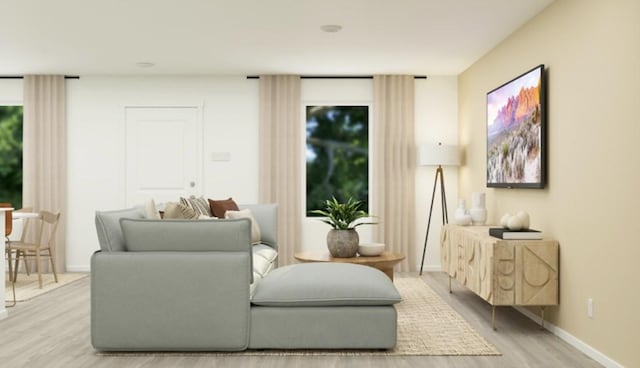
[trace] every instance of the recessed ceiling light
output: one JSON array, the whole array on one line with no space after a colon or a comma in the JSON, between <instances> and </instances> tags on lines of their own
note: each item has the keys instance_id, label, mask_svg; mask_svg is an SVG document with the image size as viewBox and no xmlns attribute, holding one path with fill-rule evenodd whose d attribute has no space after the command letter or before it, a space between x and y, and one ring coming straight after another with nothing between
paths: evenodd
<instances>
[{"instance_id":1,"label":"recessed ceiling light","mask_svg":"<svg viewBox=\"0 0 640 368\"><path fill-rule=\"evenodd\" d=\"M152 62L137 62L136 65L137 67L142 68L150 68L156 65Z\"/></svg>"},{"instance_id":2,"label":"recessed ceiling light","mask_svg":"<svg viewBox=\"0 0 640 368\"><path fill-rule=\"evenodd\" d=\"M342 28L342 26L338 25L334 25L328 24L330 25L324 25L320 27L321 30L328 33L334 33L340 31Z\"/></svg>"}]
</instances>

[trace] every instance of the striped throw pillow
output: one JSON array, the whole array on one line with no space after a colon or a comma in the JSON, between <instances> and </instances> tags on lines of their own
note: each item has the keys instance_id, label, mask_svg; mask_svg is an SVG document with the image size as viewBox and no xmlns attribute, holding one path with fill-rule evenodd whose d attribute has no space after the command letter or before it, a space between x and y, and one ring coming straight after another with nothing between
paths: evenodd
<instances>
[{"instance_id":1,"label":"striped throw pillow","mask_svg":"<svg viewBox=\"0 0 640 368\"><path fill-rule=\"evenodd\" d=\"M194 211L198 216L203 215L211 217L212 215L209 205L208 200L203 197L197 198L192 195L189 199L181 197L180 199L180 203L194 210Z\"/></svg>"}]
</instances>

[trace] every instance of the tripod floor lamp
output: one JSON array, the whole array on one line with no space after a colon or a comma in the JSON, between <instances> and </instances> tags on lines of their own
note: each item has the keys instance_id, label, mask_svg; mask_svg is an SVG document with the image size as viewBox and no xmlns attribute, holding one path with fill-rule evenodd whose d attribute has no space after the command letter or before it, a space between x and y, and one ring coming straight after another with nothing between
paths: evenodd
<instances>
[{"instance_id":1,"label":"tripod floor lamp","mask_svg":"<svg viewBox=\"0 0 640 368\"><path fill-rule=\"evenodd\" d=\"M459 166L459 155L457 146L451 145L444 145L440 142L436 144L426 145L420 147L419 166L437 166L435 176L429 212L422 258L420 266L420 276L422 274L426 252L431 220L432 216L435 197L438 180L440 180L440 193L441 201L442 221L443 225L448 223L448 217L444 179L443 170L442 166Z\"/></svg>"}]
</instances>

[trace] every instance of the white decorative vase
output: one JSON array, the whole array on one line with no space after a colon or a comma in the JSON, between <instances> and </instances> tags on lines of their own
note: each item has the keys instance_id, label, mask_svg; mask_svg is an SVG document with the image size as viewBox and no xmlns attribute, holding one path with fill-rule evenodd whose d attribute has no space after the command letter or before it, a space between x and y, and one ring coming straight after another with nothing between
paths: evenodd
<instances>
[{"instance_id":1,"label":"white decorative vase","mask_svg":"<svg viewBox=\"0 0 640 368\"><path fill-rule=\"evenodd\" d=\"M486 223L487 215L487 211L485 205L485 193L481 193L475 192L477 193L472 193L472 207L469 211L473 225L483 225Z\"/></svg>"},{"instance_id":2,"label":"white decorative vase","mask_svg":"<svg viewBox=\"0 0 640 368\"><path fill-rule=\"evenodd\" d=\"M461 225L465 226L471 224L471 217L467 212L466 205L466 201L463 199L459 199L459 204L454 214L454 220L457 225Z\"/></svg>"},{"instance_id":3,"label":"white decorative vase","mask_svg":"<svg viewBox=\"0 0 640 368\"><path fill-rule=\"evenodd\" d=\"M483 208L473 208L469 211L473 225L483 225L486 223L487 215L487 210Z\"/></svg>"}]
</instances>

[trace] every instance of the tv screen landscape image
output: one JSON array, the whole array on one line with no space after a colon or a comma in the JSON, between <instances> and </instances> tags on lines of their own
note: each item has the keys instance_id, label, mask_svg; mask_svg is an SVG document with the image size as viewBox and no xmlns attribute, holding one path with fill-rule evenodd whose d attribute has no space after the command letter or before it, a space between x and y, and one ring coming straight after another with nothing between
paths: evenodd
<instances>
[{"instance_id":1,"label":"tv screen landscape image","mask_svg":"<svg viewBox=\"0 0 640 368\"><path fill-rule=\"evenodd\" d=\"M545 100L544 65L540 65L487 93L487 187L518 188L544 188L545 184L546 159L545 154Z\"/></svg>"}]
</instances>

